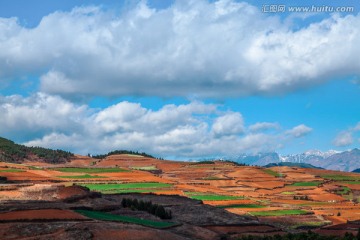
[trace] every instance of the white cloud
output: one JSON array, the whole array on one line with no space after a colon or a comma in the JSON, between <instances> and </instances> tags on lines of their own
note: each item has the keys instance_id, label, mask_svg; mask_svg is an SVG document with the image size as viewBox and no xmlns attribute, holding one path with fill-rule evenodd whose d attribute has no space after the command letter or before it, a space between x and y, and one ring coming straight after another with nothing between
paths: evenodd
<instances>
[{"instance_id":1,"label":"white cloud","mask_svg":"<svg viewBox=\"0 0 360 240\"><path fill-rule=\"evenodd\" d=\"M360 15L333 16L320 22L297 30L293 30L274 16L264 15L259 9L244 2L222 0L209 3L204 1L177 1L169 8L158 10L150 8L142 1L136 6L118 15L108 12L96 7L78 7L69 12L55 12L44 17L37 27L30 29L20 26L15 18L0 18L0 78L4 79L31 74L41 74L41 91L53 94L70 95L74 94L112 96L129 95L186 96L190 95L222 97L224 92L229 96L256 94L276 94L314 85L337 76L359 75L360 30L354 26L360 25Z\"/></svg>"},{"instance_id":2,"label":"white cloud","mask_svg":"<svg viewBox=\"0 0 360 240\"><path fill-rule=\"evenodd\" d=\"M21 135L26 133L39 134L49 133L55 130L55 129L65 133L69 133L73 131L81 131L84 123L83 120L88 115L88 110L86 106L78 106L68 101L56 96L51 96L43 93L39 93L27 98L15 95L6 97L0 97L0 110L1 114L0 123L0 134L8 133Z\"/></svg>"},{"instance_id":3,"label":"white cloud","mask_svg":"<svg viewBox=\"0 0 360 240\"><path fill-rule=\"evenodd\" d=\"M245 152L273 151L292 140L294 137L283 138L288 133L279 131L266 133L247 133L243 117L240 112L221 111L221 106L194 101L186 104L178 105L166 105L157 110L146 108L138 103L123 101L103 109L95 109L85 105L74 104L58 96L53 96L43 93L39 93L29 97L14 96L0 97L0 110L2 114L0 120L0 136L5 136L15 140L20 137L28 145L65 149L81 154L94 153L103 153L117 149L124 149L144 151L162 157L173 156L184 158L206 157L235 155Z\"/></svg>"},{"instance_id":4,"label":"white cloud","mask_svg":"<svg viewBox=\"0 0 360 240\"><path fill-rule=\"evenodd\" d=\"M360 131L360 122L356 123L358 124L353 128L353 131Z\"/></svg>"},{"instance_id":5,"label":"white cloud","mask_svg":"<svg viewBox=\"0 0 360 240\"><path fill-rule=\"evenodd\" d=\"M353 140L352 133L348 131L342 131L344 132L340 132L336 137L333 142L334 145L338 147L348 146L352 144L353 142Z\"/></svg>"},{"instance_id":6,"label":"white cloud","mask_svg":"<svg viewBox=\"0 0 360 240\"><path fill-rule=\"evenodd\" d=\"M222 136L238 134L242 133L244 130L244 122L241 114L232 112L220 117L219 117L215 120L213 125L212 128L213 131L216 136Z\"/></svg>"},{"instance_id":7,"label":"white cloud","mask_svg":"<svg viewBox=\"0 0 360 240\"><path fill-rule=\"evenodd\" d=\"M279 129L280 127L281 126L277 123L267 122L259 122L249 126L249 130L253 132L263 131L271 129Z\"/></svg>"},{"instance_id":8,"label":"white cloud","mask_svg":"<svg viewBox=\"0 0 360 240\"><path fill-rule=\"evenodd\" d=\"M333 145L337 146L338 147L350 146L351 145L354 143L354 134L360 131L360 122L359 122L353 127L351 127L346 130L342 131L337 135L333 141Z\"/></svg>"},{"instance_id":9,"label":"white cloud","mask_svg":"<svg viewBox=\"0 0 360 240\"><path fill-rule=\"evenodd\" d=\"M291 135L296 138L302 137L306 135L312 131L312 128L309 127L303 124L299 125L295 127L290 130L286 131L287 134Z\"/></svg>"}]
</instances>

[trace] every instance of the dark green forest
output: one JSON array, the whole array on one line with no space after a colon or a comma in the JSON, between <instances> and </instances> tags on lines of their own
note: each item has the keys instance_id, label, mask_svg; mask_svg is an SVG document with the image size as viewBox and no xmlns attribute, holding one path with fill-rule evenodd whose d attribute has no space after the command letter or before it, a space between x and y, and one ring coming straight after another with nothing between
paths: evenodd
<instances>
[{"instance_id":1,"label":"dark green forest","mask_svg":"<svg viewBox=\"0 0 360 240\"><path fill-rule=\"evenodd\" d=\"M73 153L61 150L55 150L39 147L28 147L23 145L17 144L10 140L0 137L0 161L6 162L17 163L21 163L25 159L29 159L39 158L44 161L48 163L63 163L67 161L75 155Z\"/></svg>"}]
</instances>

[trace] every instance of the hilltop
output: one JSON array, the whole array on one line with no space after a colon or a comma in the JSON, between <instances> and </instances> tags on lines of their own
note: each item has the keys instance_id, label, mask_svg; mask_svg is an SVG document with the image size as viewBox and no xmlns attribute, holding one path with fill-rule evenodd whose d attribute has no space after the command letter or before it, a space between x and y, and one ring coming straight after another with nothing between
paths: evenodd
<instances>
[{"instance_id":1,"label":"hilltop","mask_svg":"<svg viewBox=\"0 0 360 240\"><path fill-rule=\"evenodd\" d=\"M32 161L43 161L43 162L56 164L57 163L63 163L69 161L75 154L61 150L55 150L39 147L28 147L23 145L17 144L10 140L0 137L0 161L6 162L17 163L21 163L27 160Z\"/></svg>"}]
</instances>

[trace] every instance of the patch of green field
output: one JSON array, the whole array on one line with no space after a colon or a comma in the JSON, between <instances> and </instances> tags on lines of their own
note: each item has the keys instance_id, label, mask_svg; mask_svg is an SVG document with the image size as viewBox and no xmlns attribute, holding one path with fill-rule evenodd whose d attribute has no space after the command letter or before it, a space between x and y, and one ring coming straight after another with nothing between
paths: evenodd
<instances>
[{"instance_id":1,"label":"patch of green field","mask_svg":"<svg viewBox=\"0 0 360 240\"><path fill-rule=\"evenodd\" d=\"M337 191L337 194L344 195L348 195L351 191L352 190L348 187L344 186L341 187L343 188L339 191Z\"/></svg>"},{"instance_id":2,"label":"patch of green field","mask_svg":"<svg viewBox=\"0 0 360 240\"><path fill-rule=\"evenodd\" d=\"M281 192L281 194L286 195L292 195L297 194L295 192L285 191L286 192Z\"/></svg>"},{"instance_id":3,"label":"patch of green field","mask_svg":"<svg viewBox=\"0 0 360 240\"><path fill-rule=\"evenodd\" d=\"M343 181L339 183L346 184L359 185L360 183L360 181Z\"/></svg>"},{"instance_id":4,"label":"patch of green field","mask_svg":"<svg viewBox=\"0 0 360 240\"><path fill-rule=\"evenodd\" d=\"M169 189L155 188L145 188L143 189L122 189L108 190L102 191L102 193L107 194L116 194L133 193L160 193L164 191L166 191Z\"/></svg>"},{"instance_id":5,"label":"patch of green field","mask_svg":"<svg viewBox=\"0 0 360 240\"><path fill-rule=\"evenodd\" d=\"M112 214L103 212L86 210L77 210L75 211L87 217L99 220L109 221L113 221L130 223L137 224L150 227L162 229L160 228L166 228L171 227L179 225L178 224L170 222L166 222L147 220L138 218Z\"/></svg>"},{"instance_id":6,"label":"patch of green field","mask_svg":"<svg viewBox=\"0 0 360 240\"><path fill-rule=\"evenodd\" d=\"M318 206L329 205L332 203L324 202L313 202L309 203L305 203L297 204L299 206Z\"/></svg>"},{"instance_id":7,"label":"patch of green field","mask_svg":"<svg viewBox=\"0 0 360 240\"><path fill-rule=\"evenodd\" d=\"M251 212L252 215L257 216L276 216L293 215L303 215L308 213L307 211L295 209L287 209L283 210L277 210L267 211Z\"/></svg>"},{"instance_id":8,"label":"patch of green field","mask_svg":"<svg viewBox=\"0 0 360 240\"><path fill-rule=\"evenodd\" d=\"M86 187L93 191L98 191L104 193L123 193L128 192L126 193L133 192L153 192L159 189L166 188L168 188L172 186L171 184L163 183L150 182L146 182L144 183L130 183L108 184L81 184L81 185Z\"/></svg>"},{"instance_id":9,"label":"patch of green field","mask_svg":"<svg viewBox=\"0 0 360 240\"><path fill-rule=\"evenodd\" d=\"M296 182L290 185L293 186L317 186L322 182L316 181L312 182Z\"/></svg>"},{"instance_id":10,"label":"patch of green field","mask_svg":"<svg viewBox=\"0 0 360 240\"><path fill-rule=\"evenodd\" d=\"M86 174L85 175L73 176L58 176L59 178L63 178L78 179L87 179L102 178L107 178L104 176L97 176Z\"/></svg>"},{"instance_id":11,"label":"patch of green field","mask_svg":"<svg viewBox=\"0 0 360 240\"><path fill-rule=\"evenodd\" d=\"M322 178L329 179L337 181L360 181L360 176L358 177L352 176L348 176L341 174L327 174L325 175L321 175ZM360 185L360 182L359 183Z\"/></svg>"},{"instance_id":12,"label":"patch of green field","mask_svg":"<svg viewBox=\"0 0 360 240\"><path fill-rule=\"evenodd\" d=\"M204 177L203 180L228 180L230 179L217 177L213 176L209 176L211 177Z\"/></svg>"},{"instance_id":13,"label":"patch of green field","mask_svg":"<svg viewBox=\"0 0 360 240\"><path fill-rule=\"evenodd\" d=\"M244 199L244 197L239 196L221 195L212 194L208 194L200 193L202 194L196 193L195 194L191 193L192 194L187 193L187 196L190 198L198 200L207 201L220 201L233 200Z\"/></svg>"},{"instance_id":14,"label":"patch of green field","mask_svg":"<svg viewBox=\"0 0 360 240\"><path fill-rule=\"evenodd\" d=\"M272 176L277 177L282 177L284 176L280 173L274 171L270 169L262 169L262 171Z\"/></svg>"},{"instance_id":15,"label":"patch of green field","mask_svg":"<svg viewBox=\"0 0 360 240\"><path fill-rule=\"evenodd\" d=\"M54 168L50 169L53 170L63 172L81 173L106 173L123 172L127 172L130 170L127 170L119 168Z\"/></svg>"},{"instance_id":16,"label":"patch of green field","mask_svg":"<svg viewBox=\"0 0 360 240\"><path fill-rule=\"evenodd\" d=\"M143 167L131 167L131 169L139 170L148 171L157 170L159 169L155 167L157 166L145 166Z\"/></svg>"},{"instance_id":17,"label":"patch of green field","mask_svg":"<svg viewBox=\"0 0 360 240\"><path fill-rule=\"evenodd\" d=\"M41 167L33 166L29 166L27 167L31 170L43 170L43 168Z\"/></svg>"},{"instance_id":18,"label":"patch of green field","mask_svg":"<svg viewBox=\"0 0 360 240\"><path fill-rule=\"evenodd\" d=\"M0 170L0 172L11 172L9 173L18 172L24 172L24 170L20 169L2 169L4 170Z\"/></svg>"},{"instance_id":19,"label":"patch of green field","mask_svg":"<svg viewBox=\"0 0 360 240\"><path fill-rule=\"evenodd\" d=\"M254 204L235 204L231 205L227 205L217 206L219 208L262 208L266 207L266 206Z\"/></svg>"}]
</instances>

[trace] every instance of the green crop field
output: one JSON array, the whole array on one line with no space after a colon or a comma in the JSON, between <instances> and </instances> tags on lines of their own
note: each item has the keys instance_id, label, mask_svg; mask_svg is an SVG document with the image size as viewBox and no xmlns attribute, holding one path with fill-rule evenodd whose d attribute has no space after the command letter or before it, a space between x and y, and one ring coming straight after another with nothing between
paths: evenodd
<instances>
[{"instance_id":1,"label":"green crop field","mask_svg":"<svg viewBox=\"0 0 360 240\"><path fill-rule=\"evenodd\" d=\"M160 193L164 191L167 191L167 189L157 188L146 188L142 189L117 189L102 191L101 192L105 194L117 194L134 193Z\"/></svg>"},{"instance_id":2,"label":"green crop field","mask_svg":"<svg viewBox=\"0 0 360 240\"><path fill-rule=\"evenodd\" d=\"M24 170L20 169L2 169L4 170L0 170L0 172L15 172L13 173L18 172L24 172Z\"/></svg>"},{"instance_id":3,"label":"green crop field","mask_svg":"<svg viewBox=\"0 0 360 240\"><path fill-rule=\"evenodd\" d=\"M207 201L220 201L233 200L244 199L243 197L237 196L223 195L207 194L191 193L187 193L187 196L190 198L198 200Z\"/></svg>"},{"instance_id":4,"label":"green crop field","mask_svg":"<svg viewBox=\"0 0 360 240\"><path fill-rule=\"evenodd\" d=\"M334 180L339 181L360 181L360 176L358 177L352 176L348 176L341 174L327 174L325 175L321 175L322 178Z\"/></svg>"},{"instance_id":5,"label":"green crop field","mask_svg":"<svg viewBox=\"0 0 360 240\"><path fill-rule=\"evenodd\" d=\"M284 209L286 210L279 210L267 211L251 212L252 215L257 216L276 216L293 215L303 215L308 213L307 211L301 210L296 210L298 209L293 210L289 209L291 210Z\"/></svg>"},{"instance_id":6,"label":"green crop field","mask_svg":"<svg viewBox=\"0 0 360 240\"><path fill-rule=\"evenodd\" d=\"M106 173L123 172L127 172L130 170L127 170L119 168L54 168L50 169L53 170L63 172L81 173Z\"/></svg>"},{"instance_id":7,"label":"green crop field","mask_svg":"<svg viewBox=\"0 0 360 240\"><path fill-rule=\"evenodd\" d=\"M317 186L322 182L316 181L312 182L296 182L290 185L293 186Z\"/></svg>"},{"instance_id":8,"label":"green crop field","mask_svg":"<svg viewBox=\"0 0 360 240\"><path fill-rule=\"evenodd\" d=\"M147 220L138 218L112 214L103 212L86 210L77 210L75 211L87 217L99 220L109 221L113 221L131 223L137 224L150 227L157 228L166 228L171 227L179 225L178 224L170 222L166 222Z\"/></svg>"},{"instance_id":9,"label":"green crop field","mask_svg":"<svg viewBox=\"0 0 360 240\"><path fill-rule=\"evenodd\" d=\"M348 187L344 186L343 185L341 190L336 192L337 194L344 195L348 195L351 191L352 190Z\"/></svg>"},{"instance_id":10,"label":"green crop field","mask_svg":"<svg viewBox=\"0 0 360 240\"><path fill-rule=\"evenodd\" d=\"M168 188L172 186L173 185L165 183L149 182L145 182L143 183L134 183L104 184L81 184L81 185L86 187L93 191L98 191L104 193L112 194L117 193L124 193L145 192L154 192Z\"/></svg>"},{"instance_id":11,"label":"green crop field","mask_svg":"<svg viewBox=\"0 0 360 240\"><path fill-rule=\"evenodd\" d=\"M280 173L274 171L270 169L262 169L262 171L272 176L277 177L281 177L284 176Z\"/></svg>"},{"instance_id":12,"label":"green crop field","mask_svg":"<svg viewBox=\"0 0 360 240\"><path fill-rule=\"evenodd\" d=\"M360 184L360 181L343 181L339 183L345 184L358 185Z\"/></svg>"},{"instance_id":13,"label":"green crop field","mask_svg":"<svg viewBox=\"0 0 360 240\"><path fill-rule=\"evenodd\" d=\"M262 208L266 207L266 206L254 204L233 204L235 205L230 205L216 206L219 208Z\"/></svg>"},{"instance_id":14,"label":"green crop field","mask_svg":"<svg viewBox=\"0 0 360 240\"><path fill-rule=\"evenodd\" d=\"M63 178L78 179L90 179L103 178L107 178L103 176L97 176L86 174L85 175L71 176L58 176L59 178Z\"/></svg>"},{"instance_id":15,"label":"green crop field","mask_svg":"<svg viewBox=\"0 0 360 240\"><path fill-rule=\"evenodd\" d=\"M312 202L308 203L304 203L296 204L299 206L320 206L329 205L332 203L326 202Z\"/></svg>"}]
</instances>

